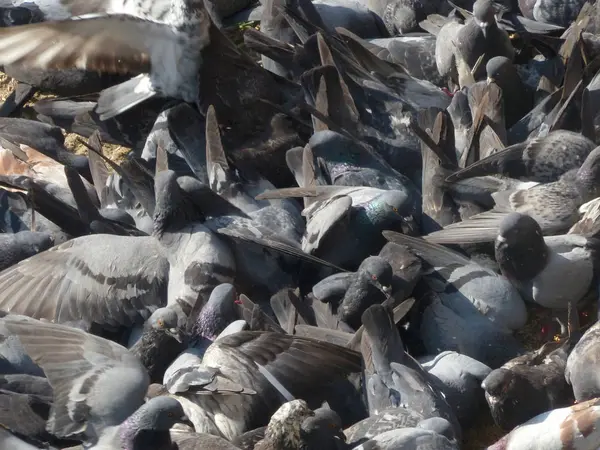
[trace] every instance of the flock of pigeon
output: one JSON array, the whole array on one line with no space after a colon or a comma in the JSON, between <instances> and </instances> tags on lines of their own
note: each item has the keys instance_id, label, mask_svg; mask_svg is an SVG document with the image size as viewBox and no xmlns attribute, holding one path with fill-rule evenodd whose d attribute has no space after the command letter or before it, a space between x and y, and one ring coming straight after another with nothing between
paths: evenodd
<instances>
[{"instance_id":1,"label":"flock of pigeon","mask_svg":"<svg viewBox=\"0 0 600 450\"><path fill-rule=\"evenodd\" d=\"M101 450L438 450L484 448L496 450L594 450L600 448L600 321L596 322L600 280L600 94L600 5L580 0L475 0L266 0L259 6L244 0L0 0L0 66L18 82L0 110L0 450L87 448ZM504 434L500 439L471 439L485 416ZM67 152L62 131L79 134L87 156ZM133 149L120 165L103 152L104 142ZM535 348L523 340L524 329L546 317ZM230 33L257 19L261 28L246 27L240 46ZM39 90L56 96L35 100Z\"/></svg>"}]
</instances>

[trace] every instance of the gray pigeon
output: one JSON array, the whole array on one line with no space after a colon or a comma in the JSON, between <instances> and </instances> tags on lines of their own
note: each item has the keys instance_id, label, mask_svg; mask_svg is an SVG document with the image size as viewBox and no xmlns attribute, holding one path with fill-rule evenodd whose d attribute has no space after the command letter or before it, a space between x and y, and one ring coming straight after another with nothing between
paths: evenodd
<instances>
[{"instance_id":1,"label":"gray pigeon","mask_svg":"<svg viewBox=\"0 0 600 450\"><path fill-rule=\"evenodd\" d=\"M88 446L95 449L130 448L147 445L163 433L168 433L169 428L177 421L185 417L181 404L175 399L168 397L157 397L144 404L144 399L149 383L148 375L139 361L124 348L112 342L63 325L46 323L20 316L10 316L3 319L4 325L17 336L32 358L42 367L54 390L54 401L46 429L55 436L65 438L82 434Z\"/></svg>"},{"instance_id":2,"label":"gray pigeon","mask_svg":"<svg viewBox=\"0 0 600 450\"><path fill-rule=\"evenodd\" d=\"M23 260L50 248L53 244L54 240L50 234L43 232L21 231L17 233L6 233L0 234L0 270L3 270Z\"/></svg>"},{"instance_id":3,"label":"gray pigeon","mask_svg":"<svg viewBox=\"0 0 600 450\"><path fill-rule=\"evenodd\" d=\"M597 365L600 340L600 321L598 321L586 331L570 353L566 363L565 376L566 380L572 387L575 398L578 402L582 402L596 398L600 396L600 379L598 376Z\"/></svg>"},{"instance_id":4,"label":"gray pigeon","mask_svg":"<svg viewBox=\"0 0 600 450\"><path fill-rule=\"evenodd\" d=\"M533 93L525 87L517 70L511 59L505 56L496 56L488 60L486 66L487 82L495 83L501 88L503 101L506 128L508 129L517 122L533 108Z\"/></svg>"},{"instance_id":5,"label":"gray pigeon","mask_svg":"<svg viewBox=\"0 0 600 450\"><path fill-rule=\"evenodd\" d=\"M274 384L281 390L297 397L314 393L317 388L324 386L338 378L360 370L360 357L355 351L305 338L277 333L243 331L219 338L207 348L189 349L176 359L165 375L164 382L170 393L180 399L196 431L218 435L231 439L249 430L265 424L266 419L283 403Z\"/></svg>"},{"instance_id":6,"label":"gray pigeon","mask_svg":"<svg viewBox=\"0 0 600 450\"><path fill-rule=\"evenodd\" d=\"M433 449L440 450L457 450L460 448L455 435L448 421L440 418L430 418L423 421L413 428L402 428L388 431L376 436L369 440L354 448L354 450L392 450L408 448L419 450Z\"/></svg>"},{"instance_id":7,"label":"gray pigeon","mask_svg":"<svg viewBox=\"0 0 600 450\"><path fill-rule=\"evenodd\" d=\"M485 395L494 421L503 430L508 431L540 414L553 409L571 405L574 401L573 392L565 378L565 370L568 355L574 344L574 339L566 342L548 342L538 349L516 358L508 362L500 368L494 370L487 376L481 385L485 391Z\"/></svg>"},{"instance_id":8,"label":"gray pigeon","mask_svg":"<svg viewBox=\"0 0 600 450\"><path fill-rule=\"evenodd\" d=\"M439 1L401 0L389 1L367 0L363 0L368 8L377 14L382 18L385 25L391 35L405 34L418 30L418 25L420 21L425 19L428 15L437 12L441 2Z\"/></svg>"},{"instance_id":9,"label":"gray pigeon","mask_svg":"<svg viewBox=\"0 0 600 450\"><path fill-rule=\"evenodd\" d=\"M541 228L534 218L525 214L513 213L504 218L500 225L495 244L495 256L503 275L519 290L523 298L549 308L566 309L570 302L578 303L590 293L595 296L598 252L600 248L600 241L573 234L543 237Z\"/></svg>"},{"instance_id":10,"label":"gray pigeon","mask_svg":"<svg viewBox=\"0 0 600 450\"><path fill-rule=\"evenodd\" d=\"M0 273L2 292L0 296L0 308L11 312L54 321L74 323L87 328L92 322L105 326L130 325L148 318L153 311L168 304L182 316L185 309L192 308L200 292L207 297L217 284L232 281L235 273L235 262L227 245L200 223L204 218L182 193L173 171L157 173L155 190L157 194L154 220L155 228L152 237L129 237L109 235L92 235L74 239L28 259ZM208 197L217 196L207 188ZM217 197L217 205L225 201Z\"/></svg>"},{"instance_id":11,"label":"gray pigeon","mask_svg":"<svg viewBox=\"0 0 600 450\"><path fill-rule=\"evenodd\" d=\"M453 409L463 429L468 428L478 416L485 404L484 397L484 392L480 384L491 371L489 367L474 359L456 352L446 351L437 355L418 358L419 362L428 373L439 380L442 384L441 388L449 404Z\"/></svg>"},{"instance_id":12,"label":"gray pigeon","mask_svg":"<svg viewBox=\"0 0 600 450\"><path fill-rule=\"evenodd\" d=\"M600 166L597 161L600 156L600 147L597 147L589 154L580 168L567 172L556 182L541 184L517 184L516 187L494 193L492 196L496 204L492 210L473 216L462 222L450 225L439 231L431 233L424 238L429 241L439 243L464 244L486 242L492 242L496 237L498 228L504 217L513 212L530 215L538 222L544 234L557 234L565 232L579 220L579 207L595 198L600 196L598 185L600 178Z\"/></svg>"},{"instance_id":13,"label":"gray pigeon","mask_svg":"<svg viewBox=\"0 0 600 450\"><path fill-rule=\"evenodd\" d=\"M478 68L473 75L476 81L484 77L487 61L495 56L504 56L512 61L514 57L514 50L506 32L497 25L492 0L477 0L473 5L473 16L466 21L464 25L451 21L442 27L437 37L436 46L436 62L440 74L461 87L465 85L479 58L483 57Z\"/></svg>"},{"instance_id":14,"label":"gray pigeon","mask_svg":"<svg viewBox=\"0 0 600 450\"><path fill-rule=\"evenodd\" d=\"M580 134L566 130L556 130L543 137L537 138L505 148L494 153L447 177L448 183L471 177L499 174L507 176L512 178L545 183L556 181L564 174L569 171L580 167L595 146L593 142Z\"/></svg>"},{"instance_id":15,"label":"gray pigeon","mask_svg":"<svg viewBox=\"0 0 600 450\"><path fill-rule=\"evenodd\" d=\"M469 304L454 301L450 298L444 298L433 292L431 292L420 300L422 310L419 327L419 335L427 353L436 354L445 351L455 351L479 361L493 369L499 367L509 360L523 353L524 349L517 339L505 329L493 323Z\"/></svg>"},{"instance_id":16,"label":"gray pigeon","mask_svg":"<svg viewBox=\"0 0 600 450\"><path fill-rule=\"evenodd\" d=\"M428 34L412 33L410 35L404 36L400 36L384 39L370 39L369 43L375 45L369 49L382 59L398 64L405 68L410 75L416 78L429 81L437 86L444 87L444 82L437 69L435 61L435 49L436 37Z\"/></svg>"},{"instance_id":17,"label":"gray pigeon","mask_svg":"<svg viewBox=\"0 0 600 450\"><path fill-rule=\"evenodd\" d=\"M525 18L532 19L544 23L554 24L566 27L570 26L577 18L583 6L586 2L582 0L519 0L518 5L521 12Z\"/></svg>"},{"instance_id":18,"label":"gray pigeon","mask_svg":"<svg viewBox=\"0 0 600 450\"><path fill-rule=\"evenodd\" d=\"M383 302L391 292L393 272L389 263L379 256L372 256L365 259L355 273L349 272L335 274L324 279L313 286L312 292L314 297L322 302L330 303L340 319L355 329L359 328L361 315L371 304Z\"/></svg>"},{"instance_id":19,"label":"gray pigeon","mask_svg":"<svg viewBox=\"0 0 600 450\"><path fill-rule=\"evenodd\" d=\"M160 2L153 4L132 4L126 1L88 4L76 1L63 8L65 16L59 20L2 29L0 35L0 65L15 64L41 69L54 68L66 69L70 68L117 73L142 73L135 78L105 90L101 94L96 112L104 119L117 115L144 101L157 95L176 98L192 103L196 102L198 95L197 75L200 67L200 52L208 43L210 18L202 0L181 1L175 4ZM91 17L84 17L87 13L96 13ZM83 17L67 18L72 15Z\"/></svg>"},{"instance_id":20,"label":"gray pigeon","mask_svg":"<svg viewBox=\"0 0 600 450\"><path fill-rule=\"evenodd\" d=\"M411 409L404 407L392 407L380 411L379 414L372 415L352 425L344 431L349 445L369 439L388 431L400 428L406 428L415 427L420 421L424 419L423 415Z\"/></svg>"},{"instance_id":21,"label":"gray pigeon","mask_svg":"<svg viewBox=\"0 0 600 450\"><path fill-rule=\"evenodd\" d=\"M385 190L367 187L323 186L317 186L310 188L290 188L261 194L258 198L270 198L274 196L311 196L311 205L302 212L307 218L307 226L302 245L304 251L348 270L355 270L364 259L382 248L385 242L380 239L381 231L395 227L407 232L416 230L416 221L417 207L411 198L404 192L396 190ZM345 246L340 246L338 242L344 242Z\"/></svg>"},{"instance_id":22,"label":"gray pigeon","mask_svg":"<svg viewBox=\"0 0 600 450\"><path fill-rule=\"evenodd\" d=\"M425 270L425 280L431 289L437 293L444 303L447 301L458 308L471 309L475 312L479 312L489 320L501 328L509 330L517 330L523 327L527 320L527 311L524 303L517 289L504 277L453 250L443 246L432 243L420 238L415 238L388 231L383 235L392 242L406 246L430 266L430 270Z\"/></svg>"},{"instance_id":23,"label":"gray pigeon","mask_svg":"<svg viewBox=\"0 0 600 450\"><path fill-rule=\"evenodd\" d=\"M441 417L447 419L452 425L455 435L461 435L460 426L452 410L441 393L436 390L429 376L419 363L405 352L401 338L395 324L385 307L378 305L373 305L363 313L362 320L365 330L362 337L361 348L365 362L364 379L367 403L371 414L378 414L384 409L392 407L408 407L427 418L434 417Z\"/></svg>"}]
</instances>

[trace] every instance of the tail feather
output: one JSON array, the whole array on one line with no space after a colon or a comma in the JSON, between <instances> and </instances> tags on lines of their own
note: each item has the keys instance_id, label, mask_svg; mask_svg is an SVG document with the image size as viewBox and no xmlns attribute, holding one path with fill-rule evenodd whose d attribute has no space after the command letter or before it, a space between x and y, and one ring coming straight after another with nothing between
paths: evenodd
<instances>
[{"instance_id":1,"label":"tail feather","mask_svg":"<svg viewBox=\"0 0 600 450\"><path fill-rule=\"evenodd\" d=\"M114 117L151 98L157 95L152 86L149 78L147 74L141 74L129 80L106 89L101 92L96 110L96 112L103 121Z\"/></svg>"}]
</instances>

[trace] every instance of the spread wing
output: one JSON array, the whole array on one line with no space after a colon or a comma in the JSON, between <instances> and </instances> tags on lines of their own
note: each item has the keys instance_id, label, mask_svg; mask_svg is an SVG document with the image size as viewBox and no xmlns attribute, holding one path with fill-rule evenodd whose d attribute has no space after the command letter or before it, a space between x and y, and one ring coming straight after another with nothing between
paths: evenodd
<instances>
[{"instance_id":1,"label":"spread wing","mask_svg":"<svg viewBox=\"0 0 600 450\"><path fill-rule=\"evenodd\" d=\"M141 394L138 402L131 405L129 411L121 411L126 417L141 405L150 380L145 369L124 347L110 341L89 334L81 330L57 324L46 323L18 316L7 316L3 321L10 332L17 336L31 358L42 367L53 388L54 401L47 425L48 432L60 437L68 437L85 431L95 405L94 387L100 377L112 369L116 379L120 369L132 370L140 384L139 393L134 393L132 400L135 400L136 394ZM103 395L108 396L116 393L106 389L107 385L103 383ZM129 397L130 392L120 392L116 391L120 396Z\"/></svg>"},{"instance_id":2,"label":"spread wing","mask_svg":"<svg viewBox=\"0 0 600 450\"><path fill-rule=\"evenodd\" d=\"M151 58L163 58L176 51L179 35L170 27L160 23L123 14L91 15L65 20L5 28L0 29L0 65L16 64L43 69L61 69L74 68L97 71L123 73L149 73Z\"/></svg>"},{"instance_id":3,"label":"spread wing","mask_svg":"<svg viewBox=\"0 0 600 450\"><path fill-rule=\"evenodd\" d=\"M103 325L115 326L120 325L127 326L147 318L153 310L166 304L166 294L168 270L168 261L158 253L156 241L149 237L127 237L107 235L92 235L72 240L36 255L0 272L0 309L14 313L55 322L75 322L89 325L93 322Z\"/></svg>"}]
</instances>

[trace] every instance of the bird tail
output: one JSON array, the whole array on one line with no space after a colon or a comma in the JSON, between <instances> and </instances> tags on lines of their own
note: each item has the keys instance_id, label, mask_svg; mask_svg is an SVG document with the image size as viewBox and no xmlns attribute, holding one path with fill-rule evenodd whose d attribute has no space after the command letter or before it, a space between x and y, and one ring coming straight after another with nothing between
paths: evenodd
<instances>
[{"instance_id":1,"label":"bird tail","mask_svg":"<svg viewBox=\"0 0 600 450\"><path fill-rule=\"evenodd\" d=\"M157 94L153 88L148 74L141 74L129 80L106 89L101 92L96 110L96 112L103 121L114 117L151 98Z\"/></svg>"},{"instance_id":2,"label":"bird tail","mask_svg":"<svg viewBox=\"0 0 600 450\"><path fill-rule=\"evenodd\" d=\"M363 341L361 345L366 367L368 371L380 371L392 362L403 362L404 350L401 338L392 317L387 309L383 305L377 304L368 308L362 315L362 322L366 333L363 333Z\"/></svg>"}]
</instances>

